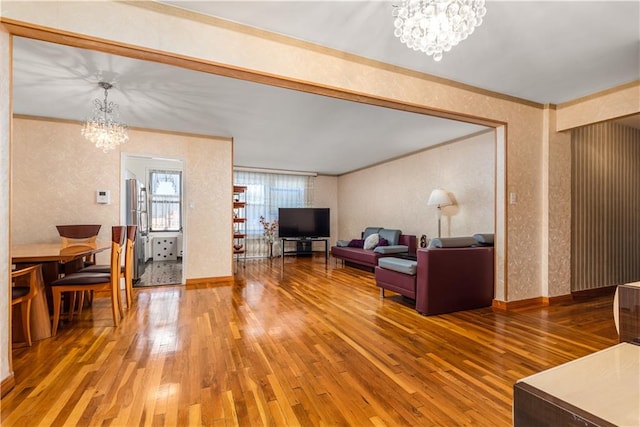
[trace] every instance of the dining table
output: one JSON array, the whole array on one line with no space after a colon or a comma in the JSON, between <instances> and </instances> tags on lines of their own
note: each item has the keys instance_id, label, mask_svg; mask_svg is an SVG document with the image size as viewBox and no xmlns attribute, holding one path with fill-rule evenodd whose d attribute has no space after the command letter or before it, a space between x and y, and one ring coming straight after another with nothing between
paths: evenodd
<instances>
[{"instance_id":1,"label":"dining table","mask_svg":"<svg viewBox=\"0 0 640 427\"><path fill-rule=\"evenodd\" d=\"M32 301L31 314L30 318L32 338L35 341L51 337L50 305L51 299L51 293L47 285L65 274L69 274L82 268L84 258L111 248L110 242L102 242L98 241L91 243L65 244L61 242L55 243L39 243L17 244L11 246L11 257L13 266L17 270L36 264L42 264L43 283L39 285L38 293ZM16 324L20 321L20 316L14 315L13 330L15 334L20 335L21 325Z\"/></svg>"}]
</instances>

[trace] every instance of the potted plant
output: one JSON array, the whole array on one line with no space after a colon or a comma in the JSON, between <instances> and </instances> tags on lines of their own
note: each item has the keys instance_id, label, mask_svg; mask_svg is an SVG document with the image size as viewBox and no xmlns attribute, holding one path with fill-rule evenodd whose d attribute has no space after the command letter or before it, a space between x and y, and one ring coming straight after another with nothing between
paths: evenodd
<instances>
[{"instance_id":1,"label":"potted plant","mask_svg":"<svg viewBox=\"0 0 640 427\"><path fill-rule=\"evenodd\" d=\"M273 244L277 235L278 223L277 219L270 222L265 220L264 216L261 215L259 219L260 223L263 228L263 234L265 238L268 243L269 251L269 258L272 258L273 254Z\"/></svg>"}]
</instances>

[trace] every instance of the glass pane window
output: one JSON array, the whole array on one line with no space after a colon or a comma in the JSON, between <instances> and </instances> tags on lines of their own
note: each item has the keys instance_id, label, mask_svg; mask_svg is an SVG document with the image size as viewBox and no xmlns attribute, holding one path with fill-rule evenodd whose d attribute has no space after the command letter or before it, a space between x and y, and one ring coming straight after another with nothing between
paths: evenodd
<instances>
[{"instance_id":1,"label":"glass pane window","mask_svg":"<svg viewBox=\"0 0 640 427\"><path fill-rule=\"evenodd\" d=\"M152 170L150 173L150 192L149 196L150 200L150 231L180 231L182 227L182 180L180 171L164 171Z\"/></svg>"}]
</instances>

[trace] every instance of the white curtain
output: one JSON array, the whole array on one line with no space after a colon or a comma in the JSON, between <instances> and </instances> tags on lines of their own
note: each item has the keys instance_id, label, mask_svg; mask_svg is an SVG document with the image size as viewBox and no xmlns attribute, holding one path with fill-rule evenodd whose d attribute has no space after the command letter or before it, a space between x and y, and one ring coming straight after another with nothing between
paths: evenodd
<instances>
[{"instance_id":1,"label":"white curtain","mask_svg":"<svg viewBox=\"0 0 640 427\"><path fill-rule=\"evenodd\" d=\"M264 257L269 255L269 246L263 233L263 227L260 222L260 216L264 217L269 224L278 218L278 208L293 207L311 207L313 192L314 177L306 175L284 174L243 171L234 171L234 185L247 186L246 197L246 234L245 247L247 257Z\"/></svg>"},{"instance_id":2,"label":"white curtain","mask_svg":"<svg viewBox=\"0 0 640 427\"><path fill-rule=\"evenodd\" d=\"M150 189L151 231L177 231L181 230L181 209L182 201L181 172L177 171L166 171L154 170L150 172Z\"/></svg>"}]
</instances>

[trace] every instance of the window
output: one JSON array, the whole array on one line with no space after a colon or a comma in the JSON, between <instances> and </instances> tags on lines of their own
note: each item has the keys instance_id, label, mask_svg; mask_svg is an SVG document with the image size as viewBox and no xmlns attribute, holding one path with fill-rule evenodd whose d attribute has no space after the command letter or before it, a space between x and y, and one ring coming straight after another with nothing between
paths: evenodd
<instances>
[{"instance_id":1,"label":"window","mask_svg":"<svg viewBox=\"0 0 640 427\"><path fill-rule=\"evenodd\" d=\"M278 218L278 208L285 207L311 207L313 192L313 177L306 175L285 174L239 171L234 171L234 185L247 186L245 215L247 219L246 224L246 231L245 248L248 257L267 256L268 248L265 244L263 236L263 228L259 220L260 216L264 217L266 221L271 222Z\"/></svg>"},{"instance_id":2,"label":"window","mask_svg":"<svg viewBox=\"0 0 640 427\"><path fill-rule=\"evenodd\" d=\"M150 173L150 221L150 231L180 231L182 228L182 180L180 171L166 171L152 170Z\"/></svg>"}]
</instances>

